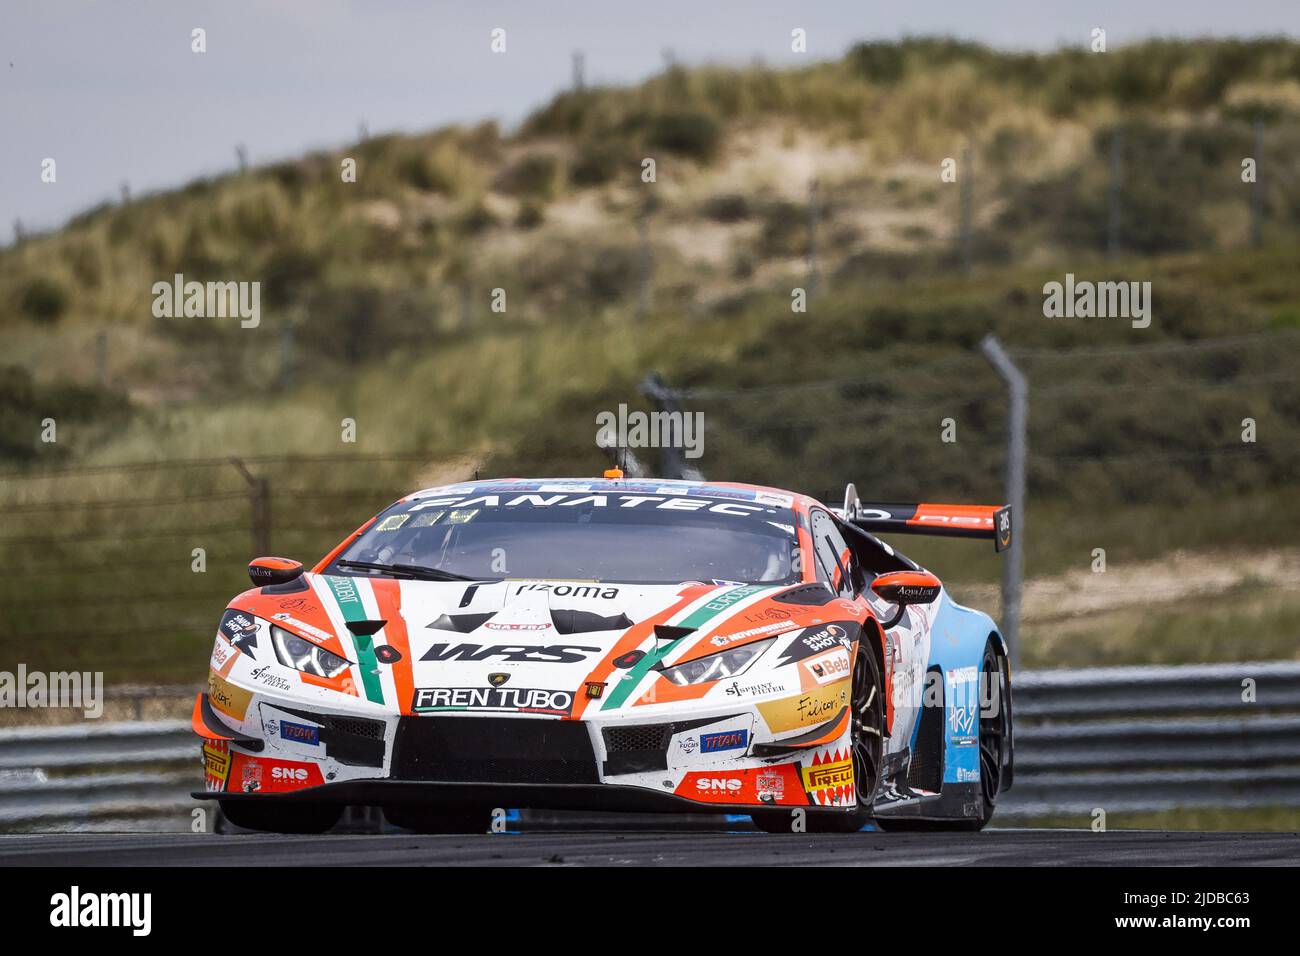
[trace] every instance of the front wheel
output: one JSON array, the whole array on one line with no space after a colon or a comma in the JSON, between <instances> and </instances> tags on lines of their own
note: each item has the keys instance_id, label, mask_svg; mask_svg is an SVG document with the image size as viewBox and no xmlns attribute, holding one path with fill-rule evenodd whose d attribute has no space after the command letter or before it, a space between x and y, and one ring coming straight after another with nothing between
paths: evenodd
<instances>
[{"instance_id":1,"label":"front wheel","mask_svg":"<svg viewBox=\"0 0 1300 956\"><path fill-rule=\"evenodd\" d=\"M343 806L339 804L315 803L282 800L277 798L254 798L245 800L220 800L219 804L223 814L230 823L240 828L253 831L292 834L319 834L328 831L338 823L343 811Z\"/></svg>"},{"instance_id":2,"label":"front wheel","mask_svg":"<svg viewBox=\"0 0 1300 956\"><path fill-rule=\"evenodd\" d=\"M881 675L874 654L865 646L865 637L859 642L852 673L852 693L850 701L850 741L854 774L855 808L847 810L807 812L804 820L805 832L855 833L872 821L872 807L879 784L883 758L885 719L885 705ZM770 833L796 833L794 808L780 810L768 810L751 813L751 819L757 828Z\"/></svg>"},{"instance_id":3,"label":"front wheel","mask_svg":"<svg viewBox=\"0 0 1300 956\"><path fill-rule=\"evenodd\" d=\"M1010 689L1005 661L990 639L986 644L980 667L981 692L978 745L981 807L979 816L946 820L930 820L882 817L877 821L881 829L894 832L980 831L989 823L995 810L997 796L1004 787L1010 737Z\"/></svg>"}]
</instances>

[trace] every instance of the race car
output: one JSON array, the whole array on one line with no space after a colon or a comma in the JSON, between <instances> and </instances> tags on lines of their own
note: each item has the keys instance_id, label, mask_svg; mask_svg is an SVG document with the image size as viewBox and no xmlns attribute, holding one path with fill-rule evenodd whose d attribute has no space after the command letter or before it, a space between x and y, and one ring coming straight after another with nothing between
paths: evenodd
<instances>
[{"instance_id":1,"label":"race car","mask_svg":"<svg viewBox=\"0 0 1300 956\"><path fill-rule=\"evenodd\" d=\"M476 481L417 490L365 522L308 571L293 559L257 558L248 567L255 586L232 600L218 625L206 693L197 695L191 723L201 739L206 788L194 796L216 801L236 827L276 832L324 832L348 805L380 806L391 825L419 832L486 832L512 808L746 814L766 832L983 828L1014 775L1008 648L990 616L954 603L938 579L875 535L921 533L992 539L999 551L1011 542L1011 513L1005 506L863 504L850 484L841 508L780 489L720 482L626 479L614 468L601 478Z\"/></svg>"}]
</instances>

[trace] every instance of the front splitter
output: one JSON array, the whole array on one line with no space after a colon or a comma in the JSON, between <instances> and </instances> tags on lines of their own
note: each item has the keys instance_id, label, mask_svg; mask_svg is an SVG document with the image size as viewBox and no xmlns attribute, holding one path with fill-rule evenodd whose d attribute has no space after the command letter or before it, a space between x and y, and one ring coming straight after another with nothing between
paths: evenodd
<instances>
[{"instance_id":1,"label":"front splitter","mask_svg":"<svg viewBox=\"0 0 1300 956\"><path fill-rule=\"evenodd\" d=\"M768 810L802 810L818 814L851 813L851 808L778 804L743 805L699 802L671 794L617 784L532 784L464 783L390 780L352 780L336 782L286 793L194 791L191 795L197 799L243 801L248 800L359 805L418 804L451 808L489 807L517 807L534 809L643 812L745 814Z\"/></svg>"}]
</instances>

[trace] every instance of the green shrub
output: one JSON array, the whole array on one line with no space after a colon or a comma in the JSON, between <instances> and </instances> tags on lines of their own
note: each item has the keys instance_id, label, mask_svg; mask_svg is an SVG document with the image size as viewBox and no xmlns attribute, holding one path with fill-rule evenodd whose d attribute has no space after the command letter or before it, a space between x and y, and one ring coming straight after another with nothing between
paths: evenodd
<instances>
[{"instance_id":1,"label":"green shrub","mask_svg":"<svg viewBox=\"0 0 1300 956\"><path fill-rule=\"evenodd\" d=\"M536 152L525 155L502 172L495 184L498 189L511 195L548 200L555 198L561 181L561 170L559 161L553 154Z\"/></svg>"},{"instance_id":2,"label":"green shrub","mask_svg":"<svg viewBox=\"0 0 1300 956\"><path fill-rule=\"evenodd\" d=\"M707 163L717 154L722 138L722 130L720 124L710 116L701 112L671 112L651 116L644 121L645 141L649 148L662 150Z\"/></svg>"},{"instance_id":3,"label":"green shrub","mask_svg":"<svg viewBox=\"0 0 1300 956\"><path fill-rule=\"evenodd\" d=\"M58 322L68 307L69 295L63 284L54 278L47 276L37 276L27 282L20 295L19 306L23 313L33 320L44 323Z\"/></svg>"}]
</instances>

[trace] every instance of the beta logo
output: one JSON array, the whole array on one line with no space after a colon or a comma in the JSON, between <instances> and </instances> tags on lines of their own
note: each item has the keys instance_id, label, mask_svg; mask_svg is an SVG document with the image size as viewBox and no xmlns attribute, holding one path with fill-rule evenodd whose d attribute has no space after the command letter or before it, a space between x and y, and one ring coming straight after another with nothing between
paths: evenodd
<instances>
[{"instance_id":1,"label":"beta logo","mask_svg":"<svg viewBox=\"0 0 1300 956\"><path fill-rule=\"evenodd\" d=\"M830 652L804 661L803 665L816 683L823 684L839 679L849 677L851 670L850 657L848 651L841 646Z\"/></svg>"}]
</instances>

